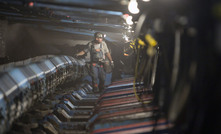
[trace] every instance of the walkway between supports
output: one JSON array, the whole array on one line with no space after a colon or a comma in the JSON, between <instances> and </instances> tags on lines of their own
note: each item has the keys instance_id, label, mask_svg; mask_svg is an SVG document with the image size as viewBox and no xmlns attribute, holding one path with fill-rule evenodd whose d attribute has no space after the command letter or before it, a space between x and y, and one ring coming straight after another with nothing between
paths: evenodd
<instances>
[{"instance_id":1,"label":"walkway between supports","mask_svg":"<svg viewBox=\"0 0 221 134\"><path fill-rule=\"evenodd\" d=\"M101 134L105 133L112 134L110 133L117 134L143 133L168 133L168 129L169 125L166 119L157 115L158 107L152 104L153 96L152 94L146 94L140 91L136 92L143 101L144 102L139 102L136 97L134 93L133 86L133 79L131 78L129 79L124 79L120 81L113 82L101 95L98 100L92 115L87 126L91 134Z\"/></svg>"},{"instance_id":2,"label":"walkway between supports","mask_svg":"<svg viewBox=\"0 0 221 134\"><path fill-rule=\"evenodd\" d=\"M94 94L91 85L86 83L83 83L69 87L58 87L53 94L49 94L44 100L37 103L33 106L17 120L12 124L14 124L12 128L8 133L13 134L27 133L34 134L89 134L115 134L146 133L163 134L168 133L168 123L166 119L160 116L158 107L152 104L153 96L152 94L145 93L141 90L136 92L143 101L144 102L139 102L134 93L133 86L133 78L114 82L100 94Z\"/></svg>"}]
</instances>

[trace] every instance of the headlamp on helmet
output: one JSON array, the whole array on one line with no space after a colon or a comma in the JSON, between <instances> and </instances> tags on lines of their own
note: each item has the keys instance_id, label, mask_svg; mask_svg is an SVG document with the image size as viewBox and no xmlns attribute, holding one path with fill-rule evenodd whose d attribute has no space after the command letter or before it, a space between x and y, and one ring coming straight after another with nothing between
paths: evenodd
<instances>
[{"instance_id":1,"label":"headlamp on helmet","mask_svg":"<svg viewBox=\"0 0 221 134\"><path fill-rule=\"evenodd\" d=\"M103 34L99 32L96 32L94 35L95 38L103 38Z\"/></svg>"}]
</instances>

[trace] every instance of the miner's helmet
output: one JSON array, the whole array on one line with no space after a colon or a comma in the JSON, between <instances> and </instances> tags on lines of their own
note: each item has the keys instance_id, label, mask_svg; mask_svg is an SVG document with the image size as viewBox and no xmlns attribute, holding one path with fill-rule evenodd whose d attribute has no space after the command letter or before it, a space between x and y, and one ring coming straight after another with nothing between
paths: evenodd
<instances>
[{"instance_id":1,"label":"miner's helmet","mask_svg":"<svg viewBox=\"0 0 221 134\"><path fill-rule=\"evenodd\" d=\"M98 32L97 31L94 35L95 38L102 38L103 40L104 36L102 33Z\"/></svg>"}]
</instances>

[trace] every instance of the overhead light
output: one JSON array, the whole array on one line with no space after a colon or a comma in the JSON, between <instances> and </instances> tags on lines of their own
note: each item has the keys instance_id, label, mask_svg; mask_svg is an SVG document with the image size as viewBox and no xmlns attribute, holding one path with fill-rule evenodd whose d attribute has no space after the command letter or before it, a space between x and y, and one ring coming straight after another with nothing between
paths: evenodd
<instances>
[{"instance_id":1,"label":"overhead light","mask_svg":"<svg viewBox=\"0 0 221 134\"><path fill-rule=\"evenodd\" d=\"M128 5L128 10L133 14L138 14L139 13L138 4L136 0L130 0L129 4Z\"/></svg>"},{"instance_id":2,"label":"overhead light","mask_svg":"<svg viewBox=\"0 0 221 134\"><path fill-rule=\"evenodd\" d=\"M28 5L29 7L33 7L34 6L34 2L29 2Z\"/></svg>"},{"instance_id":3,"label":"overhead light","mask_svg":"<svg viewBox=\"0 0 221 134\"><path fill-rule=\"evenodd\" d=\"M126 18L130 15L128 14L124 14L123 17L126 21Z\"/></svg>"},{"instance_id":4,"label":"overhead light","mask_svg":"<svg viewBox=\"0 0 221 134\"><path fill-rule=\"evenodd\" d=\"M129 37L127 35L123 35L123 39L127 42L129 42Z\"/></svg>"},{"instance_id":5,"label":"overhead light","mask_svg":"<svg viewBox=\"0 0 221 134\"><path fill-rule=\"evenodd\" d=\"M106 36L106 34L103 34L104 39Z\"/></svg>"},{"instance_id":6,"label":"overhead light","mask_svg":"<svg viewBox=\"0 0 221 134\"><path fill-rule=\"evenodd\" d=\"M124 14L123 17L125 20L127 24L127 25L125 28L127 29L131 29L133 27L129 26L128 25L132 25L133 23L132 18L133 17L128 14ZM126 25L126 24L125 23L125 25Z\"/></svg>"},{"instance_id":7,"label":"overhead light","mask_svg":"<svg viewBox=\"0 0 221 134\"><path fill-rule=\"evenodd\" d=\"M126 22L128 25L132 25L133 24L132 17L133 16L129 16L126 18Z\"/></svg>"}]
</instances>

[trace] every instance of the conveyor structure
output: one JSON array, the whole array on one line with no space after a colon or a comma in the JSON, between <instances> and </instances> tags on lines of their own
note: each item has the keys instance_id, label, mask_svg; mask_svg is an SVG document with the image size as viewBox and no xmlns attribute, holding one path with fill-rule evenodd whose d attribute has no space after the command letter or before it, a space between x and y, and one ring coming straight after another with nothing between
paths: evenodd
<instances>
[{"instance_id":1,"label":"conveyor structure","mask_svg":"<svg viewBox=\"0 0 221 134\"><path fill-rule=\"evenodd\" d=\"M142 102L138 101L134 93L133 86L133 78L129 78L114 82L101 93L94 93L90 83L82 80L87 76L87 71L85 67L85 63L72 57L63 55L61 56L47 56L12 64L2 67L2 72L0 76L0 102L1 122L0 127L1 133L47 133L54 134L89 133L93 134L110 133L149 133L153 132L160 133L168 133L169 122L162 116L157 114L158 109L159 108L152 103L153 95L145 92L141 89L136 92L143 101ZM59 86L67 82L72 83L71 86ZM138 86L142 88L142 83Z\"/></svg>"},{"instance_id":2,"label":"conveyor structure","mask_svg":"<svg viewBox=\"0 0 221 134\"><path fill-rule=\"evenodd\" d=\"M73 80L74 81L81 78L86 75L86 71L84 67L85 63L75 59L69 56L42 56L40 57L32 58L24 61L7 64L1 66L0 83L0 134L10 129L10 127L14 121L24 113L36 102L42 101L47 95L55 91L57 86L69 80Z\"/></svg>"}]
</instances>

